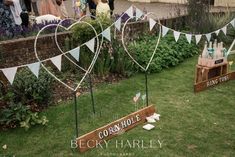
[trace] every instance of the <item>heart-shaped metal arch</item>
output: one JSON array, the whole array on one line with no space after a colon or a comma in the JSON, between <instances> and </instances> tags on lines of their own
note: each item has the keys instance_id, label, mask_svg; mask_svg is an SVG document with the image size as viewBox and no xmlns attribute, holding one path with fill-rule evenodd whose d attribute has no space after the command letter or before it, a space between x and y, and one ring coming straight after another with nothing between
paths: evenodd
<instances>
[{"instance_id":1,"label":"heart-shaped metal arch","mask_svg":"<svg viewBox=\"0 0 235 157\"><path fill-rule=\"evenodd\" d=\"M159 27L159 34L155 48L153 53L152 54L151 58L150 58L148 63L146 67L145 67L138 63L138 61L136 61L136 60L129 52L125 44L124 38L125 28L128 22L135 17L136 18L140 19L142 18L139 18L135 16L129 18L128 19L124 24L123 28L122 29L122 44L124 48L124 49L128 55L133 61L133 62L139 66L142 70L147 71L153 59L159 44L161 37L161 27ZM149 16L150 15L152 15L156 17L155 14L150 12L151 13L148 13L143 17L142 20ZM160 25L160 21L158 18L158 22Z\"/></svg>"},{"instance_id":2,"label":"heart-shaped metal arch","mask_svg":"<svg viewBox=\"0 0 235 157\"><path fill-rule=\"evenodd\" d=\"M55 42L57 46L57 47L64 56L65 57L73 64L83 71L86 72L87 70L80 66L69 57L68 58L67 53L64 52L61 48L58 42L57 34L58 32L58 28L60 27L68 31L70 29L75 25L76 25L77 20L72 19L73 18L68 18L64 20L62 20L60 21L57 26L55 30ZM103 32L103 26L99 20L92 15L86 15L82 16L82 17L78 19L78 21L80 21L86 17L90 17L95 18L95 22L96 20L99 24L102 32ZM68 20L75 21L75 23L74 23L68 27L61 26L63 25L61 24L65 21L67 21ZM101 41L100 45L97 39L97 42L98 52L96 53L100 54L101 48L103 44L103 36L101 36ZM93 68L92 66L91 71ZM89 74L91 72L90 70Z\"/></svg>"},{"instance_id":3,"label":"heart-shaped metal arch","mask_svg":"<svg viewBox=\"0 0 235 157\"><path fill-rule=\"evenodd\" d=\"M227 52L227 56L230 54L234 54L234 50L233 52L232 50L235 45L235 38L232 43Z\"/></svg>"},{"instance_id":4,"label":"heart-shaped metal arch","mask_svg":"<svg viewBox=\"0 0 235 157\"><path fill-rule=\"evenodd\" d=\"M88 74L89 74L93 67L97 59L99 54L98 55L99 46L97 46L95 54L90 65L86 71L84 75L76 87L77 88L74 88L68 85L62 81L49 70L48 69L42 62L39 57L37 51L37 42L38 38L42 31L46 30L45 29L54 26L52 27L56 27L59 25L57 24L52 24L48 25L42 28L38 33L35 39L34 46L34 52L37 59L41 64L44 69L54 78L59 82L68 88L73 91L77 91L77 90ZM99 40L97 32L94 27L90 24L84 21L79 21L75 22L78 24L79 23L84 23L90 26L93 30L96 36L95 38L96 38L99 44ZM43 62L46 61L50 60L50 57L49 59L43 60ZM69 53L69 51L63 54L62 55ZM85 43L81 45L82 46L86 45L85 44Z\"/></svg>"}]
</instances>

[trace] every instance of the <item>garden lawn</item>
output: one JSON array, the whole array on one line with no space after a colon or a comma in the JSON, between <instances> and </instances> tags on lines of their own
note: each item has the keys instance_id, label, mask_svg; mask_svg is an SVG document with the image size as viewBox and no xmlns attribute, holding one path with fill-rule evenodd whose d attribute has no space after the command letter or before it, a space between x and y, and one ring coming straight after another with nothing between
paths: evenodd
<instances>
[{"instance_id":1,"label":"garden lawn","mask_svg":"<svg viewBox=\"0 0 235 157\"><path fill-rule=\"evenodd\" d=\"M156 128L151 131L147 131L143 130L141 125L113 139L109 143L108 148L104 147L90 150L82 154L70 148L70 140L74 138L75 133L74 126L74 118L73 101L63 102L58 105L50 107L45 113L49 120L48 126L44 127L39 126L31 128L27 132L20 128L12 130L0 132L0 146L7 145L7 150L0 148L0 156L7 155L14 155L17 157L30 157L34 156L49 157L60 157L79 156L83 157L108 156L158 157L172 156L176 157L189 156L196 156L201 157L205 156L218 157L224 156L229 157L235 156L235 81L231 81L217 86L196 94L193 91L195 65L197 62L197 57L193 57L176 67L165 70L161 73L149 75L149 87L150 101L156 108L159 114L161 114L160 121L155 124ZM79 134L82 135L105 124L132 112L135 108L131 98L139 91L144 93L144 75L140 74L114 84L101 84L96 87L94 92L96 105L96 115L92 117L92 110L89 92L83 95L78 98L79 118ZM124 141L140 140L145 142L145 149L139 148L132 148L126 145L123 149L119 144L116 149L116 141L120 143L122 139ZM152 149L148 143L151 139L154 143ZM157 141L161 141L161 148ZM142 105L141 101L138 106Z\"/></svg>"}]
</instances>

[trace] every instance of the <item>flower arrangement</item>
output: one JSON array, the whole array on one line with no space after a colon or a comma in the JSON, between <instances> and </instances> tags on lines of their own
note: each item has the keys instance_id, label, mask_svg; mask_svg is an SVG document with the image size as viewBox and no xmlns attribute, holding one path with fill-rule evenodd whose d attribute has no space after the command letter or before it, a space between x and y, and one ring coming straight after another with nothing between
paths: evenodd
<instances>
[{"instance_id":1,"label":"flower arrangement","mask_svg":"<svg viewBox=\"0 0 235 157\"><path fill-rule=\"evenodd\" d=\"M20 26L16 26L13 31L13 36L9 36L5 30L3 30L0 26L0 41L15 39L25 37L32 36L36 35L39 30L45 26L51 24L56 24L59 22L57 21L51 21L49 22L45 22L44 24L40 23L41 24L34 23L29 26L30 27ZM61 25L65 26L65 27L70 25L71 23L71 21L67 20L61 23L63 24Z\"/></svg>"}]
</instances>

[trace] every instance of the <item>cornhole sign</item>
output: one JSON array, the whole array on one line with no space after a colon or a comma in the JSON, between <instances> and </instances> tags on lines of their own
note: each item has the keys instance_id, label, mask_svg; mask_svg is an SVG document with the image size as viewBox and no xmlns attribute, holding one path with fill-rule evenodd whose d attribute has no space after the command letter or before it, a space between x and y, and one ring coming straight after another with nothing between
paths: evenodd
<instances>
[{"instance_id":1,"label":"cornhole sign","mask_svg":"<svg viewBox=\"0 0 235 157\"><path fill-rule=\"evenodd\" d=\"M200 83L195 84L194 86L194 90L195 92L199 92L211 87L213 87L219 84L226 82L230 80L235 80L235 72L231 72L233 73L230 73L217 77L204 81Z\"/></svg>"},{"instance_id":2,"label":"cornhole sign","mask_svg":"<svg viewBox=\"0 0 235 157\"><path fill-rule=\"evenodd\" d=\"M80 152L84 152L90 149L94 148L98 145L103 143L103 142L108 140L112 138L122 134L137 126L142 123L146 122L146 117L153 115L156 112L154 106L151 105L128 115L109 124L90 132L82 136L77 139L77 145Z\"/></svg>"}]
</instances>

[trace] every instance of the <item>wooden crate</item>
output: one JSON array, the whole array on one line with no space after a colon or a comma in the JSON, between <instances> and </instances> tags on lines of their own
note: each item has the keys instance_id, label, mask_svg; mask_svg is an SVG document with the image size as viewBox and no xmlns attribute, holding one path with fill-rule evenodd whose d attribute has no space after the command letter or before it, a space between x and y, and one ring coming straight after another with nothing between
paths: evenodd
<instances>
[{"instance_id":1,"label":"wooden crate","mask_svg":"<svg viewBox=\"0 0 235 157\"><path fill-rule=\"evenodd\" d=\"M229 73L228 70L229 66L228 62L224 62L226 63L216 65L212 67L204 66L200 65L196 65L195 75L194 92L199 92L204 90L210 87L212 87L222 83L226 82L230 80L235 80L235 72L233 72Z\"/></svg>"},{"instance_id":2,"label":"wooden crate","mask_svg":"<svg viewBox=\"0 0 235 157\"><path fill-rule=\"evenodd\" d=\"M228 73L228 67L229 67L227 62L224 63L219 65L215 65L214 67L200 66L202 65L196 65L195 78L195 84L205 81L206 81L213 78L224 75Z\"/></svg>"},{"instance_id":3,"label":"wooden crate","mask_svg":"<svg viewBox=\"0 0 235 157\"><path fill-rule=\"evenodd\" d=\"M196 83L194 86L194 91L195 93L198 92L202 91L208 88L213 87L222 83L223 83L227 82L231 80L235 80L235 72L231 72L231 73L224 74L224 75L213 78L202 82Z\"/></svg>"}]
</instances>

